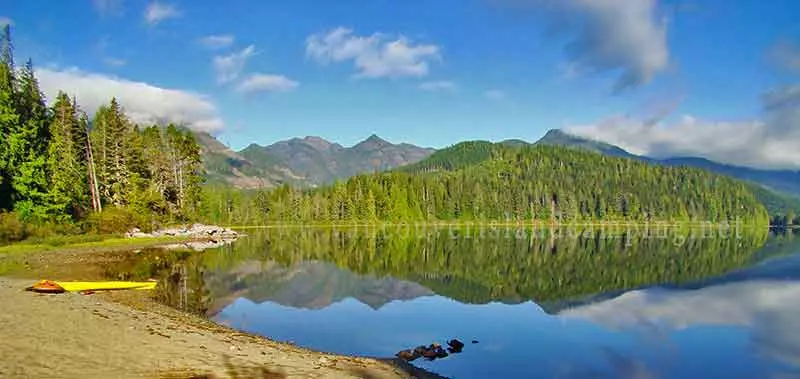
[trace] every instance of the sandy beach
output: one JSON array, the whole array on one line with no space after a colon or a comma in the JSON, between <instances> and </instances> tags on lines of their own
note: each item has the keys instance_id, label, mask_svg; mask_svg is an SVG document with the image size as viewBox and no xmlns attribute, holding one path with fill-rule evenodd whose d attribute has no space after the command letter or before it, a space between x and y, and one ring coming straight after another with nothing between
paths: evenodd
<instances>
[{"instance_id":1,"label":"sandy beach","mask_svg":"<svg viewBox=\"0 0 800 379\"><path fill-rule=\"evenodd\" d=\"M0 278L0 296L4 304L0 319L0 378L120 378L124 377L169 378L401 378L409 376L391 365L366 358L345 357L319 353L245 334L236 332L199 317L190 316L148 300L145 291L131 291L85 295L71 293L59 294L40 294L24 291L31 280Z\"/></svg>"},{"instance_id":2,"label":"sandy beach","mask_svg":"<svg viewBox=\"0 0 800 379\"><path fill-rule=\"evenodd\" d=\"M153 301L151 291L128 291L98 292L87 295L75 293L41 294L23 290L39 279L50 278L64 280L96 280L102 278L102 267L122 261L129 252L101 252L90 250L50 252L0 257L0 261L17 262L19 270L11 275L0 277L0 299L4 300L0 316L0 378L313 378L404 378L412 376L400 369L396 361L333 355L313 351L232 330L201 317L188 314Z\"/></svg>"}]
</instances>

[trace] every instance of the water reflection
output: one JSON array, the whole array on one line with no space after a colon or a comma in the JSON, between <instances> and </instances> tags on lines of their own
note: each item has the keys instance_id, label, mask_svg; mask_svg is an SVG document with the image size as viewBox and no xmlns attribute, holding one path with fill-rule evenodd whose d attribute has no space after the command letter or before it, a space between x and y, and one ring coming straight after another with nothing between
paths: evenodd
<instances>
[{"instance_id":1,"label":"water reflection","mask_svg":"<svg viewBox=\"0 0 800 379\"><path fill-rule=\"evenodd\" d=\"M767 236L766 231L752 231L728 238L709 238L706 231L683 231L641 230L637 236L629 231L578 229L439 229L417 230L402 228L396 229L295 230L266 230L242 240L224 254L218 254L209 261L213 268L212 285L223 297L229 288L251 289L269 283L281 282L271 264L278 264L290 273L280 274L289 277L292 271L302 272L302 265L311 262L327 262L358 276L398 279L417 283L440 295L466 303L482 304L495 301L513 304L528 301L551 302L604 292L628 289L656 283L684 283L724 273L752 262Z\"/></svg>"},{"instance_id":2,"label":"water reflection","mask_svg":"<svg viewBox=\"0 0 800 379\"><path fill-rule=\"evenodd\" d=\"M387 277L378 277L370 275L361 276L347 270L338 268L335 264L318 261L305 261L285 266L269 261L246 260L239 263L232 270L222 273L217 273L210 278L213 288L223 293L230 292L216 299L223 307L225 301L245 297L254 303L273 302L296 308L321 309L346 299L354 299L374 309L380 308L391 301L404 300L433 295L432 291L416 283Z\"/></svg>"},{"instance_id":3,"label":"water reflection","mask_svg":"<svg viewBox=\"0 0 800 379\"><path fill-rule=\"evenodd\" d=\"M732 370L731 366L742 365L741 361L729 361L764 358L764 361L751 363L756 369L759 365L764 370L759 377L786 371L800 374L800 318L800 281L749 281L719 285L690 291L651 289L628 292L613 299L563 310L557 314L561 318L586 320L610 330L631 335L640 340L642 345L661 350L693 351L703 347L698 353L704 362L681 361L706 371L707 358L718 359L715 363ZM769 365L770 360L784 365ZM703 337L704 341L692 341L698 337ZM733 346L724 347L725 342L731 342ZM690 343L700 343L700 346L689 346ZM725 352L734 348L740 351Z\"/></svg>"},{"instance_id":4,"label":"water reflection","mask_svg":"<svg viewBox=\"0 0 800 379\"><path fill-rule=\"evenodd\" d=\"M218 321L240 329L324 351L391 358L400 349L456 338L481 342L467 345L462 353L432 362L414 361L415 365L446 376L464 378L507 377L600 377L647 378L768 377L800 375L800 327L796 315L800 314L800 257L790 254L800 252L791 235L768 238L764 231L752 231L726 237L682 231L633 233L628 232L543 230L537 234L511 229L496 229L494 235L477 230L441 229L409 232L402 230L319 230L297 229L256 232L234 244L200 254L167 252L159 259L139 260L132 271L159 274L165 282L162 301L208 314Z\"/></svg>"},{"instance_id":5,"label":"water reflection","mask_svg":"<svg viewBox=\"0 0 800 379\"><path fill-rule=\"evenodd\" d=\"M628 292L614 298L599 302L575 306L558 312L560 317L584 319L613 330L632 332L646 339L657 340L674 332L705 325L736 327L749 330L749 338L746 344L756 354L764 355L794 366L800 366L800 279L800 271L787 272L788 267L800 269L800 256L795 255L771 261L764 265L725 276L719 280L724 283L687 291L675 289L651 288ZM746 274L753 274L750 279L744 280Z\"/></svg>"}]
</instances>

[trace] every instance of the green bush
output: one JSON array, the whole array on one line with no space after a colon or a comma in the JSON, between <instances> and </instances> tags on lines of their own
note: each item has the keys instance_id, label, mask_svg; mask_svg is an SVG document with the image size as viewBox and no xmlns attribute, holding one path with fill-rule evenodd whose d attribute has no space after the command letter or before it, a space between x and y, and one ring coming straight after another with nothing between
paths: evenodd
<instances>
[{"instance_id":1,"label":"green bush","mask_svg":"<svg viewBox=\"0 0 800 379\"><path fill-rule=\"evenodd\" d=\"M44 243L50 239L68 236L80 235L84 233L81 228L72 223L67 223L45 222L37 223L25 222L20 218L18 213L12 212L0 212L0 245L5 245L18 242L25 241L25 243Z\"/></svg>"},{"instance_id":2,"label":"green bush","mask_svg":"<svg viewBox=\"0 0 800 379\"><path fill-rule=\"evenodd\" d=\"M99 234L115 234L127 232L133 228L138 227L141 223L133 212L120 208L107 208L101 212L91 214L88 218L86 224L87 231Z\"/></svg>"},{"instance_id":3,"label":"green bush","mask_svg":"<svg viewBox=\"0 0 800 379\"><path fill-rule=\"evenodd\" d=\"M28 237L28 229L24 223L20 220L16 214L5 212L0 212L0 245L3 245L20 241Z\"/></svg>"}]
</instances>

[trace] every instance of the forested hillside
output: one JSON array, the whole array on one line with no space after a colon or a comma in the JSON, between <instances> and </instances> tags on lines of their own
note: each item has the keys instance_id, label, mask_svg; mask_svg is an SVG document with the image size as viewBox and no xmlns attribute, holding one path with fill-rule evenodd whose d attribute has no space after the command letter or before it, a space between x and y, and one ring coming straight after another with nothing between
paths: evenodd
<instances>
[{"instance_id":1,"label":"forested hillside","mask_svg":"<svg viewBox=\"0 0 800 379\"><path fill-rule=\"evenodd\" d=\"M113 99L99 109L91 120L66 93L62 92L48 104L41 92L30 61L21 69L15 68L9 26L3 29L0 63L0 219L0 241L25 238L27 232L19 223L64 228L94 216L95 225L102 228L103 214L116 216L122 224L135 222L145 227L156 221L194 217L199 213L201 159L199 148L191 133L175 126L142 126L132 123L125 115L122 105Z\"/></svg>"},{"instance_id":2,"label":"forested hillside","mask_svg":"<svg viewBox=\"0 0 800 379\"><path fill-rule=\"evenodd\" d=\"M557 129L548 131L548 133L534 144L554 145L593 151L601 154L640 160L651 164L680 167L692 167L743 180L751 184L751 188L759 199L767 208L770 214L778 218L784 218L800 212L800 172L787 170L766 170L735 166L718 163L703 158L691 157L680 157L660 159L632 154L619 147L610 144L573 135Z\"/></svg>"},{"instance_id":3,"label":"forested hillside","mask_svg":"<svg viewBox=\"0 0 800 379\"><path fill-rule=\"evenodd\" d=\"M605 156L579 150L545 145L521 148L470 141L439 152L417 164L390 172L358 176L319 190L301 191L285 187L269 192L257 192L251 196L230 196L220 191L208 203L212 219L227 222L250 224L317 221L321 222L362 221L507 220L539 220L555 222L607 221L735 221L766 225L768 218L766 210L744 183L697 169L652 166L639 161ZM487 153L490 157L482 161L473 158Z\"/></svg>"}]
</instances>

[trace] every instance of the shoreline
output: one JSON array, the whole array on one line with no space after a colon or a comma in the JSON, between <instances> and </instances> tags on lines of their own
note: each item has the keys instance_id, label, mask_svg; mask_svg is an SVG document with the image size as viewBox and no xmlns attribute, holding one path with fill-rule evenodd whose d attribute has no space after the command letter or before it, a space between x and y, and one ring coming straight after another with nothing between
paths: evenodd
<instances>
[{"instance_id":1,"label":"shoreline","mask_svg":"<svg viewBox=\"0 0 800 379\"><path fill-rule=\"evenodd\" d=\"M83 295L75 293L41 294L25 291L24 288L45 277L56 277L60 280L102 280L101 263L114 262L140 246L155 247L193 240L198 238L133 238L114 249L107 246L59 247L44 251L27 251L21 254L0 254L0 296L9 306L0 315L0 356L6 357L0 364L0 377L52 377L56 373L63 377L136 377L177 379L263 377L278 378L301 377L346 378L431 378L430 374L391 358L376 358L340 355L316 351L238 331L203 317L190 314L157 302L150 291L112 291ZM3 272L3 266L11 257L26 263Z\"/></svg>"},{"instance_id":2,"label":"shoreline","mask_svg":"<svg viewBox=\"0 0 800 379\"><path fill-rule=\"evenodd\" d=\"M90 251L96 250L101 251L133 250L172 244L178 243L195 242L203 242L213 240L209 238L187 237L130 237L108 236L100 236L98 241L69 243L54 245L46 243L32 243L24 242L14 243L4 246L0 246L0 256L4 254L19 254L45 252L67 252Z\"/></svg>"},{"instance_id":3,"label":"shoreline","mask_svg":"<svg viewBox=\"0 0 800 379\"><path fill-rule=\"evenodd\" d=\"M375 359L322 353L236 331L198 316L192 316L153 301L142 291L125 291L82 295L71 293L54 295L26 292L21 289L30 283L26 280L0 277L0 295L9 306L0 315L0 354L5 358L0 364L0 377L52 377L56 373L63 377L121 377L169 378L300 377L350 378L407 378L412 377L393 364Z\"/></svg>"},{"instance_id":4,"label":"shoreline","mask_svg":"<svg viewBox=\"0 0 800 379\"><path fill-rule=\"evenodd\" d=\"M124 234L91 234L59 235L43 239L40 243L29 240L21 241L0 247L0 256L7 254L21 254L35 252L57 251L62 252L71 252L85 250L113 251L118 250L133 250L172 244L199 242L232 241L244 236L234 231L219 226L199 224L195 223L190 227L179 227L165 228L148 233L141 233L137 227Z\"/></svg>"},{"instance_id":5,"label":"shoreline","mask_svg":"<svg viewBox=\"0 0 800 379\"><path fill-rule=\"evenodd\" d=\"M679 222L576 222L562 223L538 222L505 222L483 221L443 222L417 221L407 222L361 222L339 223L279 223L267 225L228 225L224 227L241 230L289 228L331 228L340 227L344 228L353 227L385 227L389 226L400 227L411 227L420 226L443 227L454 226L458 227L479 226L522 227L542 227L546 228L569 227L673 227L733 227L737 226L748 228L774 228L778 226L766 224L742 223Z\"/></svg>"}]
</instances>

